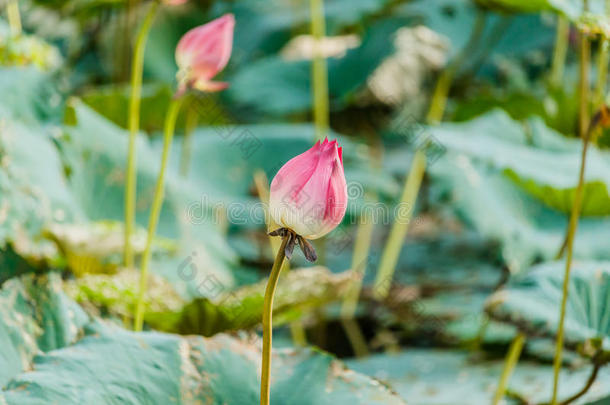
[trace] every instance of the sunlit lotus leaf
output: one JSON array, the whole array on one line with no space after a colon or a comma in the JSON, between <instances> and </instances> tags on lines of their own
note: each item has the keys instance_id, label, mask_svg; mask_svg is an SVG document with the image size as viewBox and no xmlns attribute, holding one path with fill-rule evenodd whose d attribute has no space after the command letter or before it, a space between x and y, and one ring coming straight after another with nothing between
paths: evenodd
<instances>
[{"instance_id":1,"label":"sunlit lotus leaf","mask_svg":"<svg viewBox=\"0 0 610 405\"><path fill-rule=\"evenodd\" d=\"M554 337L557 331L565 265L563 261L544 263L533 268L526 277L515 280L493 295L487 303L488 312L496 319L514 324L524 331L533 335ZM583 344L591 339L602 339L604 350L610 351L610 262L580 262L576 261L573 265L569 282L569 291L566 312L564 342L573 347Z\"/></svg>"}]
</instances>

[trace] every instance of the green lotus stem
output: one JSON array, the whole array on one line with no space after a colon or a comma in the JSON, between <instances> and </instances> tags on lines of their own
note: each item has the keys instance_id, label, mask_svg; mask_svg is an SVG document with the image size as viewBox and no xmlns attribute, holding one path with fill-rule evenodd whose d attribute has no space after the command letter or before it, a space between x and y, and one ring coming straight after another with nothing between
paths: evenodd
<instances>
[{"instance_id":1,"label":"green lotus stem","mask_svg":"<svg viewBox=\"0 0 610 405\"><path fill-rule=\"evenodd\" d=\"M610 44L607 38L602 37L599 42L597 66L597 73L598 73L594 100L597 107L604 102L604 98L607 84L607 72L609 60L609 49ZM610 14L610 0L606 0L605 5L605 11L606 15Z\"/></svg>"},{"instance_id":2,"label":"green lotus stem","mask_svg":"<svg viewBox=\"0 0 610 405\"><path fill-rule=\"evenodd\" d=\"M22 32L22 27L19 8L18 0L10 0L7 4L6 8L8 20L12 36L19 36Z\"/></svg>"},{"instance_id":3,"label":"green lotus stem","mask_svg":"<svg viewBox=\"0 0 610 405\"><path fill-rule=\"evenodd\" d=\"M525 340L525 336L523 333L519 332L512 342L506 357L501 375L492 403L494 405L498 405L504 396L507 388L508 383L521 354Z\"/></svg>"},{"instance_id":4,"label":"green lotus stem","mask_svg":"<svg viewBox=\"0 0 610 405\"><path fill-rule=\"evenodd\" d=\"M407 208L406 215L396 218L393 224L387 241L383 250L379 267L373 287L373 294L376 299L381 300L387 297L402 245L408 230L408 227L411 221L420 187L425 172L426 164L426 158L425 151L420 148L415 153L410 171L406 181L400 201L400 205Z\"/></svg>"},{"instance_id":5,"label":"green lotus stem","mask_svg":"<svg viewBox=\"0 0 610 405\"><path fill-rule=\"evenodd\" d=\"M134 331L142 331L144 312L144 301L148 278L148 270L151 254L151 250L164 198L164 190L165 174L169 157L170 150L175 128L176 119L181 105L182 99L178 98L172 100L169 106L165 121L164 130L164 141L160 168L155 188L148 226L148 230L145 248L142 258L139 291L136 306L136 312L134 324Z\"/></svg>"},{"instance_id":6,"label":"green lotus stem","mask_svg":"<svg viewBox=\"0 0 610 405\"><path fill-rule=\"evenodd\" d=\"M378 299L384 299L389 292L390 286L403 242L408 230L408 226L412 216L420 186L425 172L426 164L425 151L421 148L416 151L403 191L400 203L409 208L407 217L398 222L394 222L390 234L383 251L374 286L373 294ZM460 53L444 70L437 82L427 116L427 122L432 123L440 122L443 116L450 87L456 73L465 59L477 45L485 26L485 11L479 10L475 21L475 25L465 47Z\"/></svg>"},{"instance_id":7,"label":"green lotus stem","mask_svg":"<svg viewBox=\"0 0 610 405\"><path fill-rule=\"evenodd\" d=\"M580 78L579 83L579 96L580 100L579 119L579 136L584 139L590 120L590 98L589 81L590 59L590 43L585 33L581 33L581 38L580 45L581 50L580 55L580 65L579 74Z\"/></svg>"},{"instance_id":8,"label":"green lotus stem","mask_svg":"<svg viewBox=\"0 0 610 405\"><path fill-rule=\"evenodd\" d=\"M595 94L594 98L596 105L600 105L604 102L604 98L607 82L607 72L609 60L609 53L608 51L609 43L607 39L601 39L599 45L597 66L598 72Z\"/></svg>"},{"instance_id":9,"label":"green lotus stem","mask_svg":"<svg viewBox=\"0 0 610 405\"><path fill-rule=\"evenodd\" d=\"M267 208L269 203L269 182L265 172L259 169L254 172L254 182L259 198L265 207L265 221L268 232L273 230L279 228L271 216ZM307 342L305 330L301 321L297 319L289 324L293 344L298 347L302 347L306 346ZM281 245L281 241L274 237L269 236L269 240L272 252L276 254ZM282 266L282 271L286 272L290 270L290 262L285 260Z\"/></svg>"},{"instance_id":10,"label":"green lotus stem","mask_svg":"<svg viewBox=\"0 0 610 405\"><path fill-rule=\"evenodd\" d=\"M314 41L314 52L312 64L312 75L314 108L315 140L322 140L327 134L329 127L328 79L327 64L321 50L321 42L325 34L325 21L323 0L310 0L311 20L311 30Z\"/></svg>"},{"instance_id":11,"label":"green lotus stem","mask_svg":"<svg viewBox=\"0 0 610 405\"><path fill-rule=\"evenodd\" d=\"M229 227L227 208L224 206L218 206L215 211L215 216L217 223L217 227L219 231L222 236L227 236Z\"/></svg>"},{"instance_id":12,"label":"green lotus stem","mask_svg":"<svg viewBox=\"0 0 610 405\"><path fill-rule=\"evenodd\" d=\"M187 111L186 115L185 130L184 136L182 142L181 154L180 163L180 173L182 177L187 177L189 171L191 158L192 140L192 135L197 125L199 115L196 109L192 105Z\"/></svg>"},{"instance_id":13,"label":"green lotus stem","mask_svg":"<svg viewBox=\"0 0 610 405\"><path fill-rule=\"evenodd\" d=\"M383 299L387 297L400 252L401 247L408 230L408 226L412 216L422 180L425 173L426 163L425 149L420 148L415 153L409 173L405 183L400 203L409 208L406 218L401 218L401 222L395 221L392 227L390 234L383 250L381 260L374 285L373 294L376 299ZM467 56L471 53L478 43L485 27L486 17L484 10L478 10L474 26L467 43L460 53L445 69L437 81L427 116L428 123L436 123L442 120L450 87L454 77Z\"/></svg>"},{"instance_id":14,"label":"green lotus stem","mask_svg":"<svg viewBox=\"0 0 610 405\"><path fill-rule=\"evenodd\" d=\"M556 35L551 70L550 77L550 81L553 87L560 87L564 74L566 57L568 48L568 41L570 24L566 17L559 14L557 18Z\"/></svg>"},{"instance_id":15,"label":"green lotus stem","mask_svg":"<svg viewBox=\"0 0 610 405\"><path fill-rule=\"evenodd\" d=\"M575 193L567 232L566 243L566 257L559 322L556 340L556 344L553 365L553 388L551 405L557 405L557 400L559 377L559 373L561 366L564 335L564 325L569 286L569 282L573 253L573 245L582 203L584 186L584 177L587 152L593 126L583 120L588 119L588 89L589 51L589 43L585 34L581 32L580 94L580 134L583 142L579 176L578 183Z\"/></svg>"},{"instance_id":16,"label":"green lotus stem","mask_svg":"<svg viewBox=\"0 0 610 405\"><path fill-rule=\"evenodd\" d=\"M441 121L445 110L449 91L455 75L455 69L450 66L441 73L436 83L431 100L430 107L427 117L427 121L436 123Z\"/></svg>"},{"instance_id":17,"label":"green lotus stem","mask_svg":"<svg viewBox=\"0 0 610 405\"><path fill-rule=\"evenodd\" d=\"M367 342L365 337L357 321L353 318L341 318L341 323L344 330L356 357L361 358L368 356L370 354Z\"/></svg>"},{"instance_id":18,"label":"green lotus stem","mask_svg":"<svg viewBox=\"0 0 610 405\"><path fill-rule=\"evenodd\" d=\"M124 253L124 265L129 268L133 267L133 251L131 242L131 238L135 224L136 182L136 140L139 129L141 93L144 52L147 38L158 7L158 1L153 1L145 17L137 35L132 61L131 72L130 87L131 91L129 105L128 128L129 128L128 151L126 175L125 206Z\"/></svg>"},{"instance_id":19,"label":"green lotus stem","mask_svg":"<svg viewBox=\"0 0 610 405\"><path fill-rule=\"evenodd\" d=\"M273 328L272 323L272 316L274 296L285 257L285 248L290 236L285 236L278 250L267 284L264 298L262 319L263 329L263 346L262 357L261 380L260 405L269 405L270 397L270 376L271 362L272 332Z\"/></svg>"}]
</instances>

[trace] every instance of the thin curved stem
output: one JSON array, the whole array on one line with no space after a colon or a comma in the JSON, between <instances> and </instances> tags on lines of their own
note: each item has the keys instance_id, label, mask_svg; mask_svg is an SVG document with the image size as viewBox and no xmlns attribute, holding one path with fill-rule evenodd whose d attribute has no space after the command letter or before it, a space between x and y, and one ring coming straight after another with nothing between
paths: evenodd
<instances>
[{"instance_id":1,"label":"thin curved stem","mask_svg":"<svg viewBox=\"0 0 610 405\"><path fill-rule=\"evenodd\" d=\"M505 394L508 383L521 354L523 346L525 342L525 336L523 333L519 332L513 340L511 344L504 363L504 367L492 402L493 405L499 404Z\"/></svg>"},{"instance_id":2,"label":"thin curved stem","mask_svg":"<svg viewBox=\"0 0 610 405\"><path fill-rule=\"evenodd\" d=\"M561 367L564 331L564 325L566 309L573 252L573 244L582 202L584 185L584 174L586 162L586 158L589 142L589 135L583 141L583 145L579 178L569 222L566 240L566 258L560 312L559 324L556 341L556 345L553 366L553 394L551 404L554 405L557 403L557 396L559 380L559 372Z\"/></svg>"},{"instance_id":3,"label":"thin curved stem","mask_svg":"<svg viewBox=\"0 0 610 405\"><path fill-rule=\"evenodd\" d=\"M148 270L151 253L152 243L155 235L164 197L164 190L165 174L169 157L170 150L175 128L176 119L181 105L181 99L173 99L169 105L164 127L164 141L160 169L156 184L149 220L146 243L142 258L139 291L136 307L136 312L134 324L134 331L142 331L144 312L144 299L146 291L148 276Z\"/></svg>"},{"instance_id":4,"label":"thin curved stem","mask_svg":"<svg viewBox=\"0 0 610 405\"><path fill-rule=\"evenodd\" d=\"M262 322L263 326L263 346L262 357L261 380L260 405L269 405L270 397L270 374L271 362L272 332L273 328L272 323L272 316L274 295L278 282L285 256L285 249L290 236L288 235L283 237L282 242L278 250L266 287L263 306Z\"/></svg>"},{"instance_id":5,"label":"thin curved stem","mask_svg":"<svg viewBox=\"0 0 610 405\"><path fill-rule=\"evenodd\" d=\"M325 21L323 0L310 0L311 22L311 30L314 41L314 52L312 64L312 75L314 108L315 140L321 140L327 135L329 127L329 111L328 88L328 80L327 63L321 51L321 42L325 34Z\"/></svg>"},{"instance_id":6,"label":"thin curved stem","mask_svg":"<svg viewBox=\"0 0 610 405\"><path fill-rule=\"evenodd\" d=\"M592 372L587 381L584 387L577 393L565 400L560 403L560 405L567 405L571 403L586 394L596 380L598 373L601 367L601 363L595 363Z\"/></svg>"},{"instance_id":7,"label":"thin curved stem","mask_svg":"<svg viewBox=\"0 0 610 405\"><path fill-rule=\"evenodd\" d=\"M124 265L129 268L133 266L133 251L131 241L131 237L135 223L136 185L136 140L139 129L141 93L144 52L149 31L157 11L158 4L155 0L151 5L137 34L132 62L131 71L130 87L131 91L129 105L128 127L129 129L128 152L126 174L125 207L124 252Z\"/></svg>"},{"instance_id":8,"label":"thin curved stem","mask_svg":"<svg viewBox=\"0 0 610 405\"><path fill-rule=\"evenodd\" d=\"M590 122L590 95L589 82L590 60L591 55L589 39L585 33L581 33L580 50L579 83L579 100L580 104L579 113L579 137L584 138Z\"/></svg>"},{"instance_id":9,"label":"thin curved stem","mask_svg":"<svg viewBox=\"0 0 610 405\"><path fill-rule=\"evenodd\" d=\"M553 388L551 404L556 405L559 381L559 373L561 366L564 335L564 326L569 286L569 282L573 253L574 238L576 231L582 203L584 186L584 176L586 164L586 159L589 142L594 125L588 122L588 85L589 51L588 40L585 34L581 34L580 95L581 112L580 121L580 132L583 143L580 168L577 188L576 189L566 237L566 257L559 322L557 334L555 352L553 364ZM583 123L586 118L588 123Z\"/></svg>"}]
</instances>

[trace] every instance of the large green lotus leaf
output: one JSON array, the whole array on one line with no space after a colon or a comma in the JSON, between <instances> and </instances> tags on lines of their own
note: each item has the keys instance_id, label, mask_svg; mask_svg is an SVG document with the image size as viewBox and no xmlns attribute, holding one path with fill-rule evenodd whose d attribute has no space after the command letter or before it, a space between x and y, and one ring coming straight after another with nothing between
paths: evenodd
<instances>
[{"instance_id":1,"label":"large green lotus leaf","mask_svg":"<svg viewBox=\"0 0 610 405\"><path fill-rule=\"evenodd\" d=\"M62 98L52 85L51 76L33 67L0 68L0 93L2 97L0 101L0 115L4 118L10 118L22 121L29 124L37 123L39 120L46 119L56 116L60 109L62 102Z\"/></svg>"},{"instance_id":2,"label":"large green lotus leaf","mask_svg":"<svg viewBox=\"0 0 610 405\"><path fill-rule=\"evenodd\" d=\"M499 108L505 111L513 118L517 120L525 120L533 115L543 117L547 122L551 121L551 115L545 110L544 101L536 94L534 90L530 92L520 89L505 91L499 91L495 88L484 88L479 89L458 102L455 107L450 116L450 121L467 121L484 114L495 108ZM563 106L560 102L557 107Z\"/></svg>"},{"instance_id":3,"label":"large green lotus leaf","mask_svg":"<svg viewBox=\"0 0 610 405\"><path fill-rule=\"evenodd\" d=\"M145 321L153 328L164 331L211 336L220 332L252 328L260 324L266 280L233 290L213 276L208 277L198 284L199 292L198 297L190 301L179 293L165 278L154 274L150 277L145 304ZM304 311L338 300L347 289L354 276L351 272L333 274L321 266L302 269L295 269L282 276L276 295L274 308L275 322L278 326L287 320L300 317ZM128 324L133 320L138 293L139 273L134 270L125 269L113 275L99 274L87 274L77 279L66 281L66 290L67 294L96 315L107 314L123 320ZM176 270L186 281L197 275L188 264Z\"/></svg>"},{"instance_id":4,"label":"large green lotus leaf","mask_svg":"<svg viewBox=\"0 0 610 405\"><path fill-rule=\"evenodd\" d=\"M492 13L485 13L485 28L479 38L487 38L493 35L497 42L489 49L485 49L484 40L480 41L477 48L469 52L469 60L465 61L463 65L468 68L480 69L480 66L470 66L487 51L490 57L499 54L514 56L524 56L535 49L546 46L551 46L554 36L554 31L545 20L538 15L524 15L508 16ZM451 45L447 55L451 58L459 54L469 40L479 11L475 3L471 0L415 0L399 5L393 13L414 19L447 38ZM503 27L501 36L494 33L499 27Z\"/></svg>"},{"instance_id":5,"label":"large green lotus leaf","mask_svg":"<svg viewBox=\"0 0 610 405\"><path fill-rule=\"evenodd\" d=\"M41 240L42 229L49 223L62 222L83 218L83 213L72 195L65 177L60 157L48 130L35 124L25 125L7 119L0 134L0 146L3 156L3 169L0 173L0 204L3 208L3 218L0 222L0 246L5 247L9 242L16 252L34 261L48 258L54 256L56 252L52 244Z\"/></svg>"},{"instance_id":6,"label":"large green lotus leaf","mask_svg":"<svg viewBox=\"0 0 610 405\"><path fill-rule=\"evenodd\" d=\"M480 291L491 291L499 282L502 275L500 265L496 260L499 247L474 232L463 229L448 231L449 224L437 224L438 229L434 234L417 235L418 227L427 231L434 225L426 222L426 218L416 218L411 229L411 237L406 240L399 258L397 270L395 277L397 282L407 285L417 285L424 289L439 290L473 289ZM368 263L373 269L379 265L381 253L380 249L376 249L369 255Z\"/></svg>"},{"instance_id":7,"label":"large green lotus leaf","mask_svg":"<svg viewBox=\"0 0 610 405\"><path fill-rule=\"evenodd\" d=\"M511 271L517 273L525 270L537 260L553 260L563 241L567 224L566 215L551 209L524 191L497 169L473 160L464 154L449 153L428 168L433 180L432 192L433 198L440 203L450 202L446 209L454 211L469 225L478 231L483 236L501 244L501 259ZM610 221L597 218L581 218L575 241L575 257L583 259L610 259L606 243L610 226Z\"/></svg>"},{"instance_id":8,"label":"large green lotus leaf","mask_svg":"<svg viewBox=\"0 0 610 405\"><path fill-rule=\"evenodd\" d=\"M485 301L490 293L468 290L441 292L433 296L416 300L412 305L417 327L416 334L420 329L430 332L443 343L456 344L467 344L473 342L477 339L481 339L479 343L488 344L508 344L514 337L517 331L513 327L497 322L489 322L483 310ZM407 327L414 327L406 321ZM479 337L480 331L484 331L483 335Z\"/></svg>"},{"instance_id":9,"label":"large green lotus leaf","mask_svg":"<svg viewBox=\"0 0 610 405\"><path fill-rule=\"evenodd\" d=\"M547 125L563 134L570 134L577 128L579 104L574 85L577 71L569 72L569 77L563 83L563 87L549 87L543 82L529 82L525 79L521 85L511 86L507 89L499 89L495 86L489 85L470 92L466 97L456 101L455 107L447 121L465 121L473 119L494 109L499 108L505 111L515 120L523 121L535 116L542 118ZM597 145L602 145L603 137L599 137ZM523 88L524 84L528 88Z\"/></svg>"},{"instance_id":10,"label":"large green lotus leaf","mask_svg":"<svg viewBox=\"0 0 610 405\"><path fill-rule=\"evenodd\" d=\"M233 62L237 66L243 66L262 55L269 55L277 52L290 38L296 27L304 27L308 32L311 13L309 3L303 2L293 2L289 0L248 0L228 4L216 3L219 13L229 11L235 13L236 21ZM385 0L330 0L324 2L325 19L328 35L340 34L345 28L359 23L368 17L382 10L392 2Z\"/></svg>"},{"instance_id":11,"label":"large green lotus leaf","mask_svg":"<svg viewBox=\"0 0 610 405\"><path fill-rule=\"evenodd\" d=\"M254 62L243 68L230 78L231 86L227 92L230 98L241 105L247 106L258 112L276 115L284 115L309 111L312 107L311 72L311 61L287 61L278 56L271 56ZM332 58L328 60L329 94L333 108L339 108L347 105L354 94L366 81L369 76L385 57L389 56L394 49L392 33L405 24L405 19L397 18L384 20L373 24L367 31L359 47L348 51L343 58Z\"/></svg>"},{"instance_id":12,"label":"large green lotus leaf","mask_svg":"<svg viewBox=\"0 0 610 405\"><path fill-rule=\"evenodd\" d=\"M446 148L459 155L467 155L474 160L501 170L519 186L542 201L550 207L565 213L570 213L579 173L582 146L579 141L566 138L545 126L541 119L533 118L527 122L526 127L510 118L506 113L500 110L496 110L464 123L449 123L430 129L431 134ZM592 145L589 150L585 175L585 191L582 212L584 216L597 216L610 214L610 197L608 193L608 184L610 184L610 153L598 149Z\"/></svg>"},{"instance_id":13,"label":"large green lotus leaf","mask_svg":"<svg viewBox=\"0 0 610 405\"><path fill-rule=\"evenodd\" d=\"M586 13L584 10L584 2L581 0L475 0L475 2L482 6L494 8L504 11L528 13L536 13L546 11L553 11L563 15L575 23L583 23L594 29L598 29L607 23L607 19L603 18L605 13L605 4L603 0L593 0L587 1L588 9ZM590 20L590 16L595 16L595 21Z\"/></svg>"},{"instance_id":14,"label":"large green lotus leaf","mask_svg":"<svg viewBox=\"0 0 610 405\"><path fill-rule=\"evenodd\" d=\"M79 336L81 327L88 322L88 318L80 307L65 296L62 290L62 284L60 276L54 272L39 276L29 275L12 279L4 283L0 295L0 359L2 366L0 370L0 386L2 386L15 375L31 366L33 357L41 351L47 351L57 349L73 343Z\"/></svg>"},{"instance_id":15,"label":"large green lotus leaf","mask_svg":"<svg viewBox=\"0 0 610 405\"><path fill-rule=\"evenodd\" d=\"M504 363L503 359L485 359L465 351L438 349L420 349L412 348L397 354L380 354L357 360L347 361L348 366L357 371L379 379L387 384L412 405L484 404L491 403ZM509 383L509 389L520 394L531 403L549 402L552 389L552 367L549 363L545 365L522 359L517 365ZM562 369L559 390L559 398L563 399L569 397L583 387L591 372L586 366L574 370ZM604 368L600 373L597 381L586 395L573 403L582 405L591 404L601 398L607 398L610 392L609 385L602 383L610 378L610 370ZM507 399L507 403L514 403Z\"/></svg>"},{"instance_id":16,"label":"large green lotus leaf","mask_svg":"<svg viewBox=\"0 0 610 405\"><path fill-rule=\"evenodd\" d=\"M268 30L272 27L278 31L283 30L288 31L295 26L309 24L311 13L309 3L296 3L289 0L246 0L233 6L232 10L235 14L238 24L240 17L258 20L255 25ZM391 2L387 0L329 0L324 3L325 18L331 32L341 27L361 22L365 17L378 12Z\"/></svg>"},{"instance_id":17,"label":"large green lotus leaf","mask_svg":"<svg viewBox=\"0 0 610 405\"><path fill-rule=\"evenodd\" d=\"M65 126L66 133L59 145L70 173L70 185L80 205L91 221L103 220L123 221L126 158L128 133L74 99L71 105L74 125ZM196 184L181 178L176 171L169 169L166 178L166 194L160 217L157 235L177 241L178 249L165 255L154 255L151 271L174 277L179 264L187 257L196 252L200 275L212 274L228 286L233 286L233 280L229 267L237 258L227 245L215 222L196 223L188 216L189 207L201 200L201 196L205 191ZM160 162L160 151L156 151L143 136L137 138L137 167L138 177L136 211L136 223L144 228L147 224Z\"/></svg>"},{"instance_id":18,"label":"large green lotus leaf","mask_svg":"<svg viewBox=\"0 0 610 405\"><path fill-rule=\"evenodd\" d=\"M214 280L209 280L202 287L213 290L215 294L210 298L196 299L184 307L177 317L172 318L162 314L158 318L159 322L155 323L154 314L151 314L151 322L155 328L187 334L198 334L210 336L220 332L251 328L261 323L264 295L267 279L229 292ZM323 266L291 270L281 277L274 300L274 323L279 325L288 320L298 318L309 309L317 308L326 304L340 300L354 280L355 274L349 271L333 275Z\"/></svg>"},{"instance_id":19,"label":"large green lotus leaf","mask_svg":"<svg viewBox=\"0 0 610 405\"><path fill-rule=\"evenodd\" d=\"M551 11L563 15L578 26L581 30L590 34L598 34L607 38L610 34L610 20L605 9L605 2L602 0L594 0L586 2L588 6L586 12L584 6L585 2L580 0L475 0L479 5L504 12L537 13Z\"/></svg>"},{"instance_id":20,"label":"large green lotus leaf","mask_svg":"<svg viewBox=\"0 0 610 405\"><path fill-rule=\"evenodd\" d=\"M115 274L85 274L78 278L65 281L65 288L66 294L84 307L92 314L98 316L107 315L120 319L127 325L132 325L135 313L139 291L140 272L135 269L124 269ZM174 313L179 313L187 302L180 296L172 284L166 279L156 274L150 274L148 281L147 292L144 299L145 321L147 321L150 313L164 313L168 318ZM159 317L155 317L158 323Z\"/></svg>"},{"instance_id":21,"label":"large green lotus leaf","mask_svg":"<svg viewBox=\"0 0 610 405\"><path fill-rule=\"evenodd\" d=\"M451 46L448 51L450 56L455 56L466 44L475 22L476 14L476 8L470 0L420 0L407 3L397 9L407 16L415 19L436 32L443 35L451 41Z\"/></svg>"},{"instance_id":22,"label":"large green lotus leaf","mask_svg":"<svg viewBox=\"0 0 610 405\"><path fill-rule=\"evenodd\" d=\"M278 56L271 56L254 62L238 71L231 80L231 86L227 93L236 102L253 108L260 112L275 115L289 114L307 111L311 108L310 62L304 61L286 61Z\"/></svg>"},{"instance_id":23,"label":"large green lotus leaf","mask_svg":"<svg viewBox=\"0 0 610 405\"><path fill-rule=\"evenodd\" d=\"M0 69L0 91L3 95L0 105L0 115L2 119L2 129L0 133L0 148L3 159L2 170L0 174L0 204L3 214L0 223L0 246L5 250L15 251L32 262L48 258L55 255L56 251L53 246L40 240L41 231L46 224L80 218L82 214L68 187L59 154L54 144L55 128L41 124L39 120L46 120L53 109L57 108L61 102L61 97L53 91L49 83L49 77L34 69L25 68ZM12 267L2 267L0 279L5 279L7 274L14 274Z\"/></svg>"},{"instance_id":24,"label":"large green lotus leaf","mask_svg":"<svg viewBox=\"0 0 610 405\"><path fill-rule=\"evenodd\" d=\"M47 227L44 231L45 238L53 241L62 255L61 261L65 262L55 264L65 264L77 277L89 273L114 273L123 263L124 241L124 228L123 223L115 221L98 221L96 222L61 224L55 223ZM174 240L160 237L154 237L152 255L172 254L180 250ZM132 242L134 254L141 254L145 248L147 233L144 228L137 228L132 236Z\"/></svg>"},{"instance_id":25,"label":"large green lotus leaf","mask_svg":"<svg viewBox=\"0 0 610 405\"><path fill-rule=\"evenodd\" d=\"M475 0L477 4L487 7L497 8L508 11L517 12L532 13L551 10L553 1L545 0ZM559 1L556 3L566 3L567 6L569 1Z\"/></svg>"},{"instance_id":26,"label":"large green lotus leaf","mask_svg":"<svg viewBox=\"0 0 610 405\"><path fill-rule=\"evenodd\" d=\"M22 256L15 251L13 247L9 245L5 248L0 250L0 269L3 269L0 273L0 285L11 278L35 271L37 264L29 262L28 259Z\"/></svg>"},{"instance_id":27,"label":"large green lotus leaf","mask_svg":"<svg viewBox=\"0 0 610 405\"><path fill-rule=\"evenodd\" d=\"M558 261L541 264L535 267L525 277L512 281L509 285L492 296L487 305L488 311L494 318L514 324L523 330L534 335L554 336L557 329L562 292L564 269L565 265L563 261ZM574 346L594 338L602 339L605 350L610 350L610 262L577 262L573 266L569 282L569 292L566 310L565 329L565 343Z\"/></svg>"},{"instance_id":28,"label":"large green lotus leaf","mask_svg":"<svg viewBox=\"0 0 610 405\"><path fill-rule=\"evenodd\" d=\"M73 346L36 357L32 371L21 374L8 383L0 395L0 399L7 405L22 405L48 403L75 404L89 403L100 404L192 404L196 403L237 405L258 403L260 350L257 345L223 335L208 339L197 337L182 338L176 335L157 333L133 333L97 322L89 325L88 335ZM299 405L314 404L319 405L345 403L368 405L383 404L404 404L403 400L376 381L346 369L329 355L308 349L298 350L275 350L273 361L271 396L276 403Z\"/></svg>"},{"instance_id":29,"label":"large green lotus leaf","mask_svg":"<svg viewBox=\"0 0 610 405\"><path fill-rule=\"evenodd\" d=\"M130 86L103 86L105 87L89 88L81 95L83 101L97 112L104 116L117 125L127 129L128 123L128 118L130 91ZM170 100L172 96L172 88L168 85L158 84L144 84L142 88L140 126L144 131L158 130L162 128L165 114Z\"/></svg>"},{"instance_id":30,"label":"large green lotus leaf","mask_svg":"<svg viewBox=\"0 0 610 405\"><path fill-rule=\"evenodd\" d=\"M90 88L81 95L83 101L97 112L104 116L117 125L123 128L128 128L128 118L130 91L130 87L125 84ZM174 91L170 85L158 83L143 84L142 90L140 123L140 127L144 132L162 131L166 113ZM213 94L198 98L198 107L204 111L213 109L216 113L212 120L214 124L225 124L228 119L219 102ZM185 128L185 113L187 109L183 108L179 114L176 125L178 129ZM200 114L197 119L200 125L213 123L204 121L205 115ZM188 97L185 103L189 104L193 98Z\"/></svg>"}]
</instances>

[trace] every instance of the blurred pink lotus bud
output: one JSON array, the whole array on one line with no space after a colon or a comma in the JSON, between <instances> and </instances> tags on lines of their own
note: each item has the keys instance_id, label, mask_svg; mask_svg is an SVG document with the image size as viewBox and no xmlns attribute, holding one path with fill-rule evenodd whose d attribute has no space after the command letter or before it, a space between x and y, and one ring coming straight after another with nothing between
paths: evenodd
<instances>
[{"instance_id":1,"label":"blurred pink lotus bud","mask_svg":"<svg viewBox=\"0 0 610 405\"><path fill-rule=\"evenodd\" d=\"M290 229L299 235L307 239L313 239L320 238L334 229L342 220L345 214L347 206L347 189L342 159L342 148L338 147L337 140L330 142L326 139L321 144L317 142L312 148L288 161L277 173L270 186L270 213L274 220L281 226Z\"/></svg>"},{"instance_id":2,"label":"blurred pink lotus bud","mask_svg":"<svg viewBox=\"0 0 610 405\"><path fill-rule=\"evenodd\" d=\"M210 81L213 77L221 71L227 64L231 54L235 21L233 14L227 14L204 25L191 29L180 40L176 48L175 57L179 70L177 77L179 84L179 93L189 88L193 88L207 92L219 91L228 87L228 83Z\"/></svg>"},{"instance_id":3,"label":"blurred pink lotus bud","mask_svg":"<svg viewBox=\"0 0 610 405\"><path fill-rule=\"evenodd\" d=\"M175 6L184 4L189 0L163 0L163 4L171 6Z\"/></svg>"}]
</instances>

